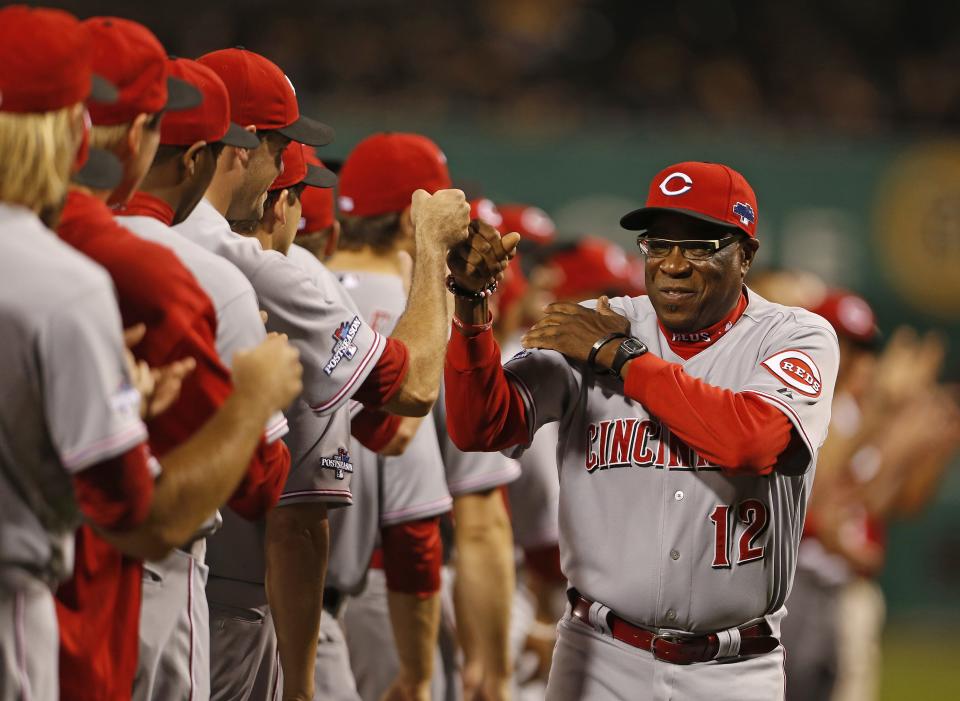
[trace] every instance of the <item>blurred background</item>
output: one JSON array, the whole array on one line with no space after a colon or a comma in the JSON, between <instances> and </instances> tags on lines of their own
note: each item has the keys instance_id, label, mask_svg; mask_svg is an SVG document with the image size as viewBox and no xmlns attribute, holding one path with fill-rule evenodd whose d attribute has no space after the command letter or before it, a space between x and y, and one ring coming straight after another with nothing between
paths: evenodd
<instances>
[{"instance_id":1,"label":"blurred background","mask_svg":"<svg viewBox=\"0 0 960 701\"><path fill-rule=\"evenodd\" d=\"M65 7L79 15L120 14L151 26L171 53L189 57L236 44L262 53L283 67L295 85L303 111L335 126L338 138L320 157L341 159L360 138L376 130L413 130L428 134L445 149L453 174L467 190L498 201L534 203L552 215L561 241L596 234L633 249L632 237L618 228L618 217L641 202L652 174L669 163L685 160L719 160L742 172L758 192L761 267L807 271L860 295L870 303L886 338L900 325L941 332L948 348L939 381L960 381L960 49L960 3L925 0L839 0L785 3L756 0L459 0L191 1L140 2L85 0L43 3ZM960 699L960 635L960 469L948 467L928 503L909 519L891 521L885 560L878 574L886 599L882 698Z\"/></svg>"}]
</instances>

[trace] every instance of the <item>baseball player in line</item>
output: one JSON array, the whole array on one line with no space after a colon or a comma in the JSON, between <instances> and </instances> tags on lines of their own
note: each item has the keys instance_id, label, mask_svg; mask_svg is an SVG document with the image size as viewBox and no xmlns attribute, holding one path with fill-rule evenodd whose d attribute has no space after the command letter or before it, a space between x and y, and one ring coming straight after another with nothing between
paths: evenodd
<instances>
[{"instance_id":1,"label":"baseball player in line","mask_svg":"<svg viewBox=\"0 0 960 701\"><path fill-rule=\"evenodd\" d=\"M13 699L129 699L139 603L139 557L163 555L193 532L228 497L243 477L266 419L299 392L300 366L283 339L272 339L238 360L236 389L213 419L180 447L157 461L146 444L147 432L138 414L156 418L177 399L183 374L194 362L175 363L177 382L167 384L165 370L151 394L142 396L130 385L121 336L120 317L106 272L54 237L37 219L36 212L53 218L63 203L68 175L86 130L82 101L90 88L95 43L88 28L64 12L12 6L0 11L0 91L0 163L23 170L21 178L2 172L2 219L11 234L3 236L3 284L9 285L0 314L5 339L22 341L0 382L16 398L0 418L4 443L1 473L9 490L3 514L13 520L4 523L2 615L12 623L4 627L2 697ZM64 658L76 664L81 677L58 689L57 644L58 624ZM78 511L89 525L76 534L78 568L58 592L56 621L49 589L72 570L74 537ZM114 568L121 555L110 542L131 558L133 578ZM133 641L118 635L133 621ZM168 97L162 89L155 96L161 105ZM135 367L138 381L142 378L143 363Z\"/></svg>"},{"instance_id":2,"label":"baseball player in line","mask_svg":"<svg viewBox=\"0 0 960 701\"><path fill-rule=\"evenodd\" d=\"M168 73L199 89L204 101L194 109L165 113L160 132L160 148L141 186L116 220L138 236L170 249L193 274L213 303L216 314L216 352L228 368L236 352L258 345L266 335L252 286L236 267L175 231L172 226L185 218L197 204L212 179L217 157L224 147L254 148L260 144L254 136L230 121L229 99L224 84L212 70L188 59L168 59ZM216 514L189 547L190 553L178 549L162 562L145 563L137 675L134 687L134 699L209 698L209 615L205 591L208 570L204 562L205 536L214 531L221 518ZM232 498L229 507L246 518L258 519L275 502L287 473L282 468L265 472L263 483L252 487L245 498ZM289 452L280 439L287 431L286 419L278 411L266 425L261 449L267 461L289 464Z\"/></svg>"},{"instance_id":3,"label":"baseball player in line","mask_svg":"<svg viewBox=\"0 0 960 701\"><path fill-rule=\"evenodd\" d=\"M524 337L524 350L503 366L491 334L483 290L491 281L481 273L485 257L495 259L516 240L491 236L485 246L462 247L452 266L457 295L456 321L446 363L448 425L453 438L463 449L524 449L541 425L560 421L560 541L562 568L570 583L568 609L560 624L547 692L548 699L783 699L783 650L777 637L796 563L796 553L818 451L826 435L839 356L836 334L826 321L806 311L769 303L743 285L756 251L757 203L752 189L738 172L719 164L688 162L668 167L653 179L645 207L623 216L621 225L640 232L638 243L646 259L647 297L600 299L594 304L556 303Z\"/></svg>"}]
</instances>

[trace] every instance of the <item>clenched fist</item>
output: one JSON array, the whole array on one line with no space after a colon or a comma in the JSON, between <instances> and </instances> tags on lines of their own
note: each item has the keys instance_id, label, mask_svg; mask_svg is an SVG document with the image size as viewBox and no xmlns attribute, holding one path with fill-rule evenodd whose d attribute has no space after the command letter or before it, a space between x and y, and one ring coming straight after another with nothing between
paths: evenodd
<instances>
[{"instance_id":1,"label":"clenched fist","mask_svg":"<svg viewBox=\"0 0 960 701\"><path fill-rule=\"evenodd\" d=\"M470 220L470 208L462 191L457 189L440 190L432 195L421 189L412 194L411 217L418 240L418 247L422 243L439 247L443 251L453 247L467 239Z\"/></svg>"},{"instance_id":2,"label":"clenched fist","mask_svg":"<svg viewBox=\"0 0 960 701\"><path fill-rule=\"evenodd\" d=\"M458 285L466 289L477 291L482 289L493 282L502 280L509 261L514 257L520 238L519 233L510 233L502 237L496 229L488 224L479 220L470 223L470 236L450 251L447 258L448 266Z\"/></svg>"},{"instance_id":3,"label":"clenched fist","mask_svg":"<svg viewBox=\"0 0 960 701\"><path fill-rule=\"evenodd\" d=\"M299 361L299 351L291 345L285 335L274 333L250 351L239 351L234 355L232 368L235 391L243 394L267 406L271 412L285 409L302 390L302 367Z\"/></svg>"}]
</instances>

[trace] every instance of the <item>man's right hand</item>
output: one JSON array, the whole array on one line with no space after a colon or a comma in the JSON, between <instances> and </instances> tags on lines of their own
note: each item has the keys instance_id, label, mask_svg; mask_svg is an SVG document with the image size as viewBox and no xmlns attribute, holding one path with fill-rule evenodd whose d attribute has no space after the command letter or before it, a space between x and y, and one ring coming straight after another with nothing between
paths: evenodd
<instances>
[{"instance_id":1,"label":"man's right hand","mask_svg":"<svg viewBox=\"0 0 960 701\"><path fill-rule=\"evenodd\" d=\"M502 237L495 228L484 222L476 220L470 223L470 234L468 239L450 251L447 258L448 266L458 285L469 290L478 291L495 281L501 281L509 262L515 255L521 236L517 233L510 233Z\"/></svg>"},{"instance_id":2,"label":"man's right hand","mask_svg":"<svg viewBox=\"0 0 960 701\"><path fill-rule=\"evenodd\" d=\"M432 195L421 189L413 193L411 207L411 217L418 240L418 247L422 236L427 237L424 243L439 247L443 252L467 240L470 221L470 208L462 191L455 189L440 190Z\"/></svg>"},{"instance_id":3,"label":"man's right hand","mask_svg":"<svg viewBox=\"0 0 960 701\"><path fill-rule=\"evenodd\" d=\"M271 412L285 409L302 391L302 367L300 363L298 350L290 344L285 334L269 334L268 338L250 351L239 351L234 355L232 371L235 391L267 406Z\"/></svg>"}]
</instances>

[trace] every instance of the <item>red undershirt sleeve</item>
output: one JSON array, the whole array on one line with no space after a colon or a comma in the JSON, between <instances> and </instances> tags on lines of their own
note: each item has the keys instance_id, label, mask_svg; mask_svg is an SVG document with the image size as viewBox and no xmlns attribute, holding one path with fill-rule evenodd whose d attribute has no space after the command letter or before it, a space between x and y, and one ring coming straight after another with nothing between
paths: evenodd
<instances>
[{"instance_id":1,"label":"red undershirt sleeve","mask_svg":"<svg viewBox=\"0 0 960 701\"><path fill-rule=\"evenodd\" d=\"M386 405L397 393L405 380L409 367L409 351L403 342L390 338L386 338L386 345L377 363L353 396L354 400L375 409Z\"/></svg>"},{"instance_id":2,"label":"red undershirt sleeve","mask_svg":"<svg viewBox=\"0 0 960 701\"><path fill-rule=\"evenodd\" d=\"M106 530L129 531L144 522L149 514L154 488L154 476L150 469L150 452L145 442L122 454L91 466L73 475L75 495L80 511L91 524Z\"/></svg>"},{"instance_id":3,"label":"red undershirt sleeve","mask_svg":"<svg viewBox=\"0 0 960 701\"><path fill-rule=\"evenodd\" d=\"M435 516L385 527L381 529L383 564L388 590L399 593L413 594L420 598L427 598L437 593L440 588L442 559L442 544L439 525L440 516Z\"/></svg>"},{"instance_id":4,"label":"red undershirt sleeve","mask_svg":"<svg viewBox=\"0 0 960 701\"><path fill-rule=\"evenodd\" d=\"M500 352L490 329L468 338L454 328L447 350L444 372L447 429L453 443L462 451L494 451L529 443L529 431L524 404L518 390L508 379L502 367Z\"/></svg>"},{"instance_id":5,"label":"red undershirt sleeve","mask_svg":"<svg viewBox=\"0 0 960 701\"><path fill-rule=\"evenodd\" d=\"M267 511L275 506L281 494L289 473L291 458L288 448L281 439L268 443L262 438L242 480L228 501L230 508L245 519L254 521L263 517Z\"/></svg>"},{"instance_id":6,"label":"red undershirt sleeve","mask_svg":"<svg viewBox=\"0 0 960 701\"><path fill-rule=\"evenodd\" d=\"M365 447L373 452L380 452L394 438L402 421L402 417L381 411L364 407L351 421L351 435L359 441Z\"/></svg>"},{"instance_id":7,"label":"red undershirt sleeve","mask_svg":"<svg viewBox=\"0 0 960 701\"><path fill-rule=\"evenodd\" d=\"M651 354L646 354L629 362L625 384L625 395L643 404L650 414L657 416L671 431L703 457L730 473L769 474L791 441L792 425L783 413L758 397L748 393L738 393L711 385L685 373L679 364L670 363Z\"/></svg>"}]
</instances>

